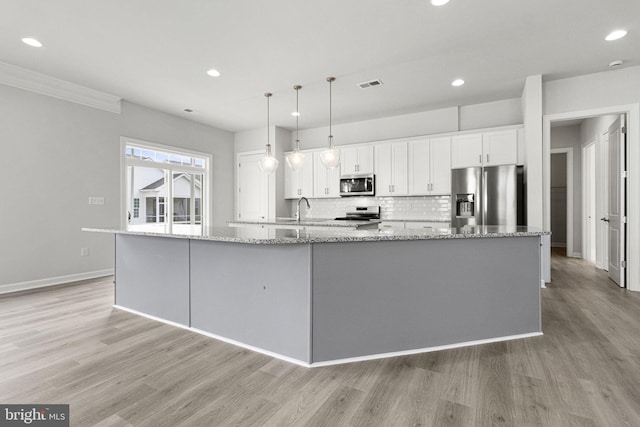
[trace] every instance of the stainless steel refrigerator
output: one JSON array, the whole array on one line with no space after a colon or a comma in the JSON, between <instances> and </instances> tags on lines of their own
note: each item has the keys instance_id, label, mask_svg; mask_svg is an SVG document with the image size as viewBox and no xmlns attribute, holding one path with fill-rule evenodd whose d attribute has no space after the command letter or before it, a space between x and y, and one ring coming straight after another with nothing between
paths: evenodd
<instances>
[{"instance_id":1,"label":"stainless steel refrigerator","mask_svg":"<svg viewBox=\"0 0 640 427\"><path fill-rule=\"evenodd\" d=\"M452 170L452 227L462 227L466 225L504 225L509 226L526 225L525 212L525 195L522 166L506 165L505 166L475 167Z\"/></svg>"}]
</instances>

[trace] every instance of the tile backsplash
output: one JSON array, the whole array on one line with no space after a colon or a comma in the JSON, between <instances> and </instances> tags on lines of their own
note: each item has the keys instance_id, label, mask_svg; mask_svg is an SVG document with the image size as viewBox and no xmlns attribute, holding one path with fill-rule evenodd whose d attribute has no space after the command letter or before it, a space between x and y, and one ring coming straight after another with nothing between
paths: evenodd
<instances>
[{"instance_id":1,"label":"tile backsplash","mask_svg":"<svg viewBox=\"0 0 640 427\"><path fill-rule=\"evenodd\" d=\"M329 199L309 199L311 208L307 209L304 201L301 205L302 217L307 218L332 218L344 216L346 207L351 206L381 206L381 220L413 220L436 221L449 221L451 216L450 196L413 196L411 197L357 197ZM290 201L291 215L295 215L297 199Z\"/></svg>"}]
</instances>

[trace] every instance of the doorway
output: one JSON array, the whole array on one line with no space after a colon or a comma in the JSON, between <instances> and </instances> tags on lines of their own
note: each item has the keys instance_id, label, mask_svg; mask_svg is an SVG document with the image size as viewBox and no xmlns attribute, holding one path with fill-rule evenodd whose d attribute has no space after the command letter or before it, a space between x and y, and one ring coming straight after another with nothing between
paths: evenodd
<instances>
[{"instance_id":1,"label":"doorway","mask_svg":"<svg viewBox=\"0 0 640 427\"><path fill-rule=\"evenodd\" d=\"M567 211L572 205L575 210L575 235L569 238L571 216L567 214L567 255L585 259L600 269L609 271L610 278L622 288L627 281L626 260L628 255L626 217L627 180L626 175L627 165L626 126L628 113L615 114L585 115L579 118L566 116L554 122L545 117L545 129L549 143L549 185L550 229L557 237L551 242L554 247L562 246L564 224L561 220L563 209L562 203L566 201ZM564 196L563 170L561 166L570 163L563 155L572 148L576 148L576 172L566 174L575 176L576 198ZM572 242L576 251L568 250Z\"/></svg>"}]
</instances>

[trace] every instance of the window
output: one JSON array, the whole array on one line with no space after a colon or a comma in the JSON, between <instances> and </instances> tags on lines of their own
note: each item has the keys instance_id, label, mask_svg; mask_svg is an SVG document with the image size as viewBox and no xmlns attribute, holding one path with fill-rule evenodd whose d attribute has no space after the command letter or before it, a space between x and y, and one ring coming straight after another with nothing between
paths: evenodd
<instances>
[{"instance_id":1,"label":"window","mask_svg":"<svg viewBox=\"0 0 640 427\"><path fill-rule=\"evenodd\" d=\"M134 198L133 201L133 218L139 218L140 199L138 198Z\"/></svg>"},{"instance_id":2,"label":"window","mask_svg":"<svg viewBox=\"0 0 640 427\"><path fill-rule=\"evenodd\" d=\"M162 146L146 142L122 138L122 152L126 187L123 191L123 196L126 200L124 216L127 229L186 234L200 234L203 226L208 225L209 166L211 162L211 155L187 151L171 147Z\"/></svg>"}]
</instances>

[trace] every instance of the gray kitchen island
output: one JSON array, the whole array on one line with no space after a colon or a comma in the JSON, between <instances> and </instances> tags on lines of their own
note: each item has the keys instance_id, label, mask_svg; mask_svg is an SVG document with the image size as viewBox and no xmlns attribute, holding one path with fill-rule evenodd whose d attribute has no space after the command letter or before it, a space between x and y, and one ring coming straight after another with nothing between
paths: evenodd
<instances>
[{"instance_id":1,"label":"gray kitchen island","mask_svg":"<svg viewBox=\"0 0 640 427\"><path fill-rule=\"evenodd\" d=\"M115 233L115 307L186 328L225 341L305 366L319 366L541 335L540 278L540 244L542 232L524 227L485 227L465 229L320 231L249 227L228 227L212 228L199 235L186 235L89 228L84 231Z\"/></svg>"}]
</instances>

